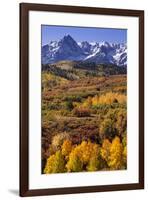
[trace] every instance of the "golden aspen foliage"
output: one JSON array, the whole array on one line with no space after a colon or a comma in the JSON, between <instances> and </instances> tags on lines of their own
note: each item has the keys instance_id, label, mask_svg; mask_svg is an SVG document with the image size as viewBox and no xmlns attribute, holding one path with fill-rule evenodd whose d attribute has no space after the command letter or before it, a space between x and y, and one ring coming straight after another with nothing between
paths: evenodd
<instances>
[{"instance_id":1,"label":"golden aspen foliage","mask_svg":"<svg viewBox=\"0 0 148 200\"><path fill-rule=\"evenodd\" d=\"M91 141L86 142L88 141L83 141L79 146L81 154L81 158L84 164L87 164L92 156L97 155L98 155L99 146L96 144L89 142Z\"/></svg>"},{"instance_id":2,"label":"golden aspen foliage","mask_svg":"<svg viewBox=\"0 0 148 200\"><path fill-rule=\"evenodd\" d=\"M89 171L93 171L94 168L95 172L98 168L99 164L98 156L99 154L99 146L96 144L92 143L89 141L83 141L81 144L76 146L72 151L69 156L69 160L66 166L69 172L70 171L79 171L80 169L87 170L84 167L85 165L88 170ZM76 162L75 163L75 158L78 161Z\"/></svg>"},{"instance_id":3,"label":"golden aspen foliage","mask_svg":"<svg viewBox=\"0 0 148 200\"><path fill-rule=\"evenodd\" d=\"M57 151L55 155L55 159L56 157L55 161L54 166L55 164L55 170L58 174L59 173L65 172L65 160L61 152L62 151Z\"/></svg>"},{"instance_id":4,"label":"golden aspen foliage","mask_svg":"<svg viewBox=\"0 0 148 200\"><path fill-rule=\"evenodd\" d=\"M95 95L92 99L92 105L94 106L99 104L99 96Z\"/></svg>"},{"instance_id":5,"label":"golden aspen foliage","mask_svg":"<svg viewBox=\"0 0 148 200\"><path fill-rule=\"evenodd\" d=\"M86 169L87 167L87 171L96 171L100 169L101 165L102 165L101 160L99 154L100 156L99 152L100 154L100 147L99 149L98 145L96 145L93 147L94 151L93 150L92 154L89 160Z\"/></svg>"},{"instance_id":6,"label":"golden aspen foliage","mask_svg":"<svg viewBox=\"0 0 148 200\"><path fill-rule=\"evenodd\" d=\"M92 106L92 99L93 98L89 97L84 101L83 106L89 108Z\"/></svg>"},{"instance_id":7,"label":"golden aspen foliage","mask_svg":"<svg viewBox=\"0 0 148 200\"><path fill-rule=\"evenodd\" d=\"M47 88L54 85L49 85L52 83L53 84L54 83L56 85L69 83L70 82L66 79L61 77L56 76L53 74L46 72L42 72L42 85L47 87Z\"/></svg>"},{"instance_id":8,"label":"golden aspen foliage","mask_svg":"<svg viewBox=\"0 0 148 200\"><path fill-rule=\"evenodd\" d=\"M51 173L53 173L53 164L55 160L55 155L51 155L47 160L44 170L45 175L46 174Z\"/></svg>"},{"instance_id":9,"label":"golden aspen foliage","mask_svg":"<svg viewBox=\"0 0 148 200\"><path fill-rule=\"evenodd\" d=\"M46 165L44 171L45 174L52 173L62 173L66 171L65 165L65 161L64 157L61 152L62 151L57 151L56 153L50 156L47 160Z\"/></svg>"},{"instance_id":10,"label":"golden aspen foliage","mask_svg":"<svg viewBox=\"0 0 148 200\"><path fill-rule=\"evenodd\" d=\"M66 165L67 171L70 172L78 172L83 171L83 164L80 158L79 150L78 150L76 146L72 151L69 156L69 159Z\"/></svg>"},{"instance_id":11,"label":"golden aspen foliage","mask_svg":"<svg viewBox=\"0 0 148 200\"><path fill-rule=\"evenodd\" d=\"M62 151L62 155L65 155L63 156L68 157L70 153L72 150L72 142L69 140L65 140L63 143L62 148L61 146Z\"/></svg>"},{"instance_id":12,"label":"golden aspen foliage","mask_svg":"<svg viewBox=\"0 0 148 200\"><path fill-rule=\"evenodd\" d=\"M97 157L96 156L92 156L90 159L90 160L87 166L87 171L97 171L99 169L100 163Z\"/></svg>"},{"instance_id":13,"label":"golden aspen foliage","mask_svg":"<svg viewBox=\"0 0 148 200\"><path fill-rule=\"evenodd\" d=\"M109 92L100 96L97 96L97 95L92 98L92 105L95 106L101 104L107 104L118 103L123 104L121 103L126 103L126 95L118 93L113 92Z\"/></svg>"},{"instance_id":14,"label":"golden aspen foliage","mask_svg":"<svg viewBox=\"0 0 148 200\"><path fill-rule=\"evenodd\" d=\"M107 162L109 161L110 153L111 144L109 140L107 139L106 138L103 142L101 150L101 155L103 159Z\"/></svg>"},{"instance_id":15,"label":"golden aspen foliage","mask_svg":"<svg viewBox=\"0 0 148 200\"><path fill-rule=\"evenodd\" d=\"M79 149L81 160L84 161L82 162L86 164L88 161L90 157L91 152L90 143L89 145L87 141L82 141L82 142L77 148Z\"/></svg>"},{"instance_id":16,"label":"golden aspen foliage","mask_svg":"<svg viewBox=\"0 0 148 200\"><path fill-rule=\"evenodd\" d=\"M110 148L110 154L109 158L108 165L111 169L116 170L121 169L123 162L123 147L121 142L120 144L120 138L116 136L113 140L111 145Z\"/></svg>"}]
</instances>

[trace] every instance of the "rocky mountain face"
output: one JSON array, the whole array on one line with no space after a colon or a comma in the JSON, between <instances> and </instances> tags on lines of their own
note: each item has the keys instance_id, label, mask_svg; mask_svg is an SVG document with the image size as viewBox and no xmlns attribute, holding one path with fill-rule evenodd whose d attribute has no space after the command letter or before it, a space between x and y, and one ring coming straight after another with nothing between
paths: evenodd
<instances>
[{"instance_id":1,"label":"rocky mountain face","mask_svg":"<svg viewBox=\"0 0 148 200\"><path fill-rule=\"evenodd\" d=\"M41 50L42 60L42 64L50 64L55 63L59 61L65 60L76 61L80 61L93 62L97 64L110 64L122 67L122 66L126 67L127 65L127 48L126 44L120 44L104 42L97 42L89 43L88 41L84 41L80 43L78 43L69 35L65 35L61 40L57 41L52 41L48 44L44 45Z\"/></svg>"}]
</instances>

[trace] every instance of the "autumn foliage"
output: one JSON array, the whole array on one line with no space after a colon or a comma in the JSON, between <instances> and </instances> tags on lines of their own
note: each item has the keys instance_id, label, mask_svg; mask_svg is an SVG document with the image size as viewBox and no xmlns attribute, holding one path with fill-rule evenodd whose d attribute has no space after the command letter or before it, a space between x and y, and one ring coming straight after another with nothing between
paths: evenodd
<instances>
[{"instance_id":1,"label":"autumn foliage","mask_svg":"<svg viewBox=\"0 0 148 200\"><path fill-rule=\"evenodd\" d=\"M108 139L104 139L102 146L99 145L95 143L93 143L89 141L83 141L81 144L77 145L72 145L72 142L69 140L65 140L61 146L61 150L59 150L48 158L46 164L44 171L45 174L52 173L74 172L87 171L93 171L102 170L108 168L112 170L116 170L120 169L125 168L126 158L126 147L123 148L123 145L119 137L115 137L111 143Z\"/></svg>"},{"instance_id":2,"label":"autumn foliage","mask_svg":"<svg viewBox=\"0 0 148 200\"><path fill-rule=\"evenodd\" d=\"M105 104L120 103L125 103L126 101L126 97L125 95L113 92L109 92L103 95L99 96L96 95L96 96L92 98L92 105L95 105L93 106L100 104Z\"/></svg>"},{"instance_id":3,"label":"autumn foliage","mask_svg":"<svg viewBox=\"0 0 148 200\"><path fill-rule=\"evenodd\" d=\"M42 74L42 173L49 174L53 173L76 172L84 172L118 170L126 169L127 167L128 144L127 137L127 106L126 83L127 85L126 75L101 76L86 74L83 71L82 75L78 70L75 76L80 75L80 79L76 79L72 80L63 76L58 76L49 72L44 71ZM73 74L71 70L69 74Z\"/></svg>"},{"instance_id":4,"label":"autumn foliage","mask_svg":"<svg viewBox=\"0 0 148 200\"><path fill-rule=\"evenodd\" d=\"M62 173L66 171L65 164L64 156L62 155L61 151L57 151L55 154L50 156L47 160L46 167L45 165L44 173L48 174L49 173Z\"/></svg>"}]
</instances>

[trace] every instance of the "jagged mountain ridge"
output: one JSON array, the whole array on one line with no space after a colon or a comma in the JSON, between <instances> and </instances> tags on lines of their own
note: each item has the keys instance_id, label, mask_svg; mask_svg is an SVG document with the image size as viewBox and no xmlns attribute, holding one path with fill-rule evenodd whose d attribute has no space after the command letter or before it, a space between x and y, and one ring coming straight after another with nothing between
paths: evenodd
<instances>
[{"instance_id":1,"label":"jagged mountain ridge","mask_svg":"<svg viewBox=\"0 0 148 200\"><path fill-rule=\"evenodd\" d=\"M82 43L78 43L69 35L65 35L61 40L57 41L52 41L48 44L44 45L41 50L42 60L42 64L50 64L55 63L59 61L65 60L78 61L82 61L93 62L97 64L114 64L118 66L127 66L127 48L126 44L104 42L98 42L90 43L86 41L80 42Z\"/></svg>"}]
</instances>

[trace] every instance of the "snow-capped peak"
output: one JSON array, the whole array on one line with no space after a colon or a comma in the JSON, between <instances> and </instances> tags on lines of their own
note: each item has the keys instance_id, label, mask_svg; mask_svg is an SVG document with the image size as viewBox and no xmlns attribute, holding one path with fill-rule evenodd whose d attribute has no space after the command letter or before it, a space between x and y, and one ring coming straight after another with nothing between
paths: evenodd
<instances>
[{"instance_id":1,"label":"snow-capped peak","mask_svg":"<svg viewBox=\"0 0 148 200\"><path fill-rule=\"evenodd\" d=\"M99 63L104 64L114 64L120 66L126 66L127 64L127 45L123 43L122 44L118 43L110 43L106 41L98 42L89 42L87 41L77 42L68 34L58 41L50 41L49 44L42 46L42 64L54 63L55 62L63 60L79 60L83 61L83 60L91 62Z\"/></svg>"}]
</instances>

